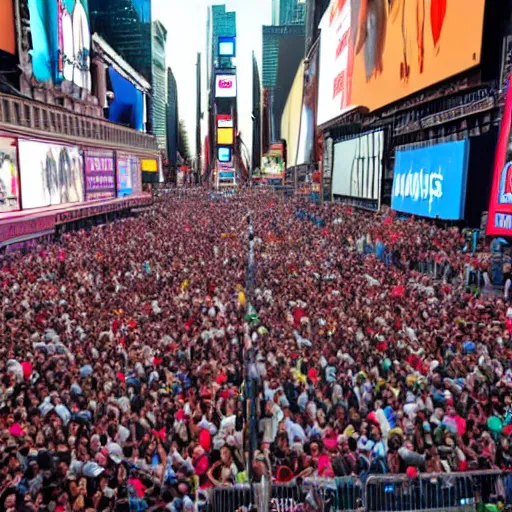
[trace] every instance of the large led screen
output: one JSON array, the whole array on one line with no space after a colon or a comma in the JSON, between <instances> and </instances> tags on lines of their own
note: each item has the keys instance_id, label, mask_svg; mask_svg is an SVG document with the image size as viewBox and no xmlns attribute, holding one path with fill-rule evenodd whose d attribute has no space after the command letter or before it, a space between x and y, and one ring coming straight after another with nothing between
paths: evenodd
<instances>
[{"instance_id":1,"label":"large led screen","mask_svg":"<svg viewBox=\"0 0 512 512\"><path fill-rule=\"evenodd\" d=\"M15 54L16 52L15 24L14 19L14 4L13 0L0 0L0 50L4 51L10 54Z\"/></svg>"},{"instance_id":2,"label":"large led screen","mask_svg":"<svg viewBox=\"0 0 512 512\"><path fill-rule=\"evenodd\" d=\"M115 184L114 153L111 151L97 150L87 150L85 153L85 192L86 200L95 200L113 198L115 197Z\"/></svg>"},{"instance_id":3,"label":"large led screen","mask_svg":"<svg viewBox=\"0 0 512 512\"><path fill-rule=\"evenodd\" d=\"M135 156L130 156L130 163L131 169L130 167L132 178L132 193L135 194L142 192L142 182L141 163L139 158Z\"/></svg>"},{"instance_id":4,"label":"large led screen","mask_svg":"<svg viewBox=\"0 0 512 512\"><path fill-rule=\"evenodd\" d=\"M19 209L19 197L18 174L17 151L16 139L8 137L0 137L0 212L6 212Z\"/></svg>"},{"instance_id":5,"label":"large led screen","mask_svg":"<svg viewBox=\"0 0 512 512\"><path fill-rule=\"evenodd\" d=\"M84 200L83 166L82 156L78 147L62 145L19 139L19 162L21 178L21 195L23 208L34 208L69 203L80 202Z\"/></svg>"},{"instance_id":6,"label":"large led screen","mask_svg":"<svg viewBox=\"0 0 512 512\"><path fill-rule=\"evenodd\" d=\"M133 177L132 165L133 163L132 157L126 154L118 153L117 156L117 171L116 175L117 179L117 197L123 197L132 195L133 191L132 181Z\"/></svg>"},{"instance_id":7,"label":"large led screen","mask_svg":"<svg viewBox=\"0 0 512 512\"><path fill-rule=\"evenodd\" d=\"M493 183L491 192L487 228L487 234L491 235L512 236L512 132L511 128L512 122L512 97L511 76L508 81L509 85L506 101L494 163Z\"/></svg>"},{"instance_id":8,"label":"large led screen","mask_svg":"<svg viewBox=\"0 0 512 512\"><path fill-rule=\"evenodd\" d=\"M395 210L420 216L448 220L458 220L464 217L470 139L459 141L449 142L423 148L413 149L397 150L396 154L391 206Z\"/></svg>"},{"instance_id":9,"label":"large led screen","mask_svg":"<svg viewBox=\"0 0 512 512\"><path fill-rule=\"evenodd\" d=\"M332 193L336 195L369 200L379 200L380 196L382 171L382 160L384 145L384 131L377 131L368 133L359 137L343 141L334 145L334 158L332 184Z\"/></svg>"},{"instance_id":10,"label":"large led screen","mask_svg":"<svg viewBox=\"0 0 512 512\"><path fill-rule=\"evenodd\" d=\"M321 22L319 115L317 123L322 124L337 117L353 106L365 106L371 111L378 109L476 66L480 64L485 0L332 0Z\"/></svg>"}]
</instances>

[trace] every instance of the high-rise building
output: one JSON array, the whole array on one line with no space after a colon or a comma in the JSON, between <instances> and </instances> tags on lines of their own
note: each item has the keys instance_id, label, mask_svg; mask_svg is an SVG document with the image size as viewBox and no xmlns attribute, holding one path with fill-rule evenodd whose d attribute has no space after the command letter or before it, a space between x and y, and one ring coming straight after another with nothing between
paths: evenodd
<instances>
[{"instance_id":1,"label":"high-rise building","mask_svg":"<svg viewBox=\"0 0 512 512\"><path fill-rule=\"evenodd\" d=\"M167 30L159 20L152 23L152 58L151 60L152 94L150 113L152 132L156 137L159 149L166 152L166 119L167 85L166 50Z\"/></svg>"},{"instance_id":2,"label":"high-rise building","mask_svg":"<svg viewBox=\"0 0 512 512\"><path fill-rule=\"evenodd\" d=\"M299 25L304 24L306 12L306 0L273 0L272 5L272 25Z\"/></svg>"},{"instance_id":3,"label":"high-rise building","mask_svg":"<svg viewBox=\"0 0 512 512\"><path fill-rule=\"evenodd\" d=\"M330 0L306 0L306 17L305 21L306 31L306 55L319 35L319 25L322 17L330 3Z\"/></svg>"},{"instance_id":4,"label":"high-rise building","mask_svg":"<svg viewBox=\"0 0 512 512\"><path fill-rule=\"evenodd\" d=\"M210 71L215 67L232 67L232 59L228 57L219 57L218 52L218 36L232 37L236 37L236 12L226 11L226 5L215 5L209 8L208 17L209 26L207 29L208 36L207 45L208 46L207 55L209 58L207 65Z\"/></svg>"},{"instance_id":5,"label":"high-rise building","mask_svg":"<svg viewBox=\"0 0 512 512\"><path fill-rule=\"evenodd\" d=\"M253 123L252 146L252 160L251 164L252 170L254 170L261 167L261 140L262 136L261 129L261 117L262 113L261 92L261 84L259 68L254 50L252 55L253 63L253 102L252 117Z\"/></svg>"},{"instance_id":6,"label":"high-rise building","mask_svg":"<svg viewBox=\"0 0 512 512\"><path fill-rule=\"evenodd\" d=\"M209 162L210 168L205 172L216 171L220 165L223 169L222 174L234 174L232 167L236 167L239 156L238 146L236 142L237 136L236 70L231 56L219 56L219 38L231 39L232 50L236 52L236 12L226 10L226 5L215 5L208 8L207 23L207 36L206 59L208 98L208 145L209 155L204 155L205 161ZM227 158L219 164L217 160L218 152L218 121L217 116L227 116L229 127L220 131L227 139L223 138L221 146L230 146ZM226 79L219 78L221 84L217 84L217 75L227 75ZM224 87L223 93L218 95L217 86ZM218 180L221 173L216 174ZM230 92L234 90L234 96Z\"/></svg>"},{"instance_id":7,"label":"high-rise building","mask_svg":"<svg viewBox=\"0 0 512 512\"><path fill-rule=\"evenodd\" d=\"M178 142L178 129L179 123L178 100L177 82L171 68L167 68L167 83L168 87L167 102L167 152L169 165L171 168L177 164Z\"/></svg>"},{"instance_id":8,"label":"high-rise building","mask_svg":"<svg viewBox=\"0 0 512 512\"><path fill-rule=\"evenodd\" d=\"M196 128L195 126L196 134L196 169L198 177L200 176L202 167L201 164L201 158L202 150L201 145L202 141L201 136L202 103L201 88L201 81L202 77L201 72L201 54L199 51L197 54L196 67Z\"/></svg>"},{"instance_id":9,"label":"high-rise building","mask_svg":"<svg viewBox=\"0 0 512 512\"><path fill-rule=\"evenodd\" d=\"M281 116L300 61L304 57L305 39L305 29L303 25L263 26L263 47L262 86L267 92L268 103L267 108L269 118L264 120L269 126L270 143L279 141L281 136L280 131Z\"/></svg>"},{"instance_id":10,"label":"high-rise building","mask_svg":"<svg viewBox=\"0 0 512 512\"><path fill-rule=\"evenodd\" d=\"M152 31L151 18L151 0L89 0L89 8L91 33L96 32L104 38L116 52L120 54L133 68L151 82Z\"/></svg>"}]
</instances>

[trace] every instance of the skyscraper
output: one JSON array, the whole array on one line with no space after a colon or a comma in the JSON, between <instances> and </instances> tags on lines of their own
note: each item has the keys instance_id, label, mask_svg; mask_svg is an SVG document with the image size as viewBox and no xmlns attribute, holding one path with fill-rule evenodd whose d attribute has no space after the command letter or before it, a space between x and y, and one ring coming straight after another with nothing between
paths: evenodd
<instances>
[{"instance_id":1,"label":"skyscraper","mask_svg":"<svg viewBox=\"0 0 512 512\"><path fill-rule=\"evenodd\" d=\"M253 124L252 147L252 160L251 165L253 170L261 167L261 139L262 135L261 130L261 116L262 112L261 95L261 86L260 75L257 61L254 50L252 54L253 64L253 103L252 116Z\"/></svg>"},{"instance_id":2,"label":"skyscraper","mask_svg":"<svg viewBox=\"0 0 512 512\"><path fill-rule=\"evenodd\" d=\"M263 26L263 63L262 84L267 93L269 118L263 121L269 123L269 130L270 142L277 142L280 138L280 127L281 117L287 97L295 76L299 63L304 56L305 40L305 29L303 25Z\"/></svg>"},{"instance_id":3,"label":"skyscraper","mask_svg":"<svg viewBox=\"0 0 512 512\"><path fill-rule=\"evenodd\" d=\"M152 31L151 18L151 0L89 0L89 6L91 33L98 32L112 47L119 54L138 72L151 82Z\"/></svg>"},{"instance_id":4,"label":"skyscraper","mask_svg":"<svg viewBox=\"0 0 512 512\"><path fill-rule=\"evenodd\" d=\"M167 92L166 59L166 52L165 48L167 36L167 30L159 20L152 23L152 57L151 61L152 91L152 97L150 113L152 128L152 132L156 137L159 149L166 152L166 114Z\"/></svg>"},{"instance_id":5,"label":"skyscraper","mask_svg":"<svg viewBox=\"0 0 512 512\"><path fill-rule=\"evenodd\" d=\"M167 75L168 92L167 99L167 152L169 164L171 167L176 165L177 161L178 143L178 124L179 120L178 105L178 98L177 83L171 68L167 68Z\"/></svg>"},{"instance_id":6,"label":"skyscraper","mask_svg":"<svg viewBox=\"0 0 512 512\"><path fill-rule=\"evenodd\" d=\"M272 25L300 25L305 23L306 0L273 0L272 5Z\"/></svg>"}]
</instances>

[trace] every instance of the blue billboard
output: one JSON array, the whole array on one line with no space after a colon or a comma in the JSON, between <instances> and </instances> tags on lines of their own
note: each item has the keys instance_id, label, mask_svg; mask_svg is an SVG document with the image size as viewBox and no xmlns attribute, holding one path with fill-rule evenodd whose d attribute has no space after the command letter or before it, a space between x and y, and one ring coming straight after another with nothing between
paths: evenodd
<instances>
[{"instance_id":1,"label":"blue billboard","mask_svg":"<svg viewBox=\"0 0 512 512\"><path fill-rule=\"evenodd\" d=\"M466 187L469 153L469 138L461 141L448 142L428 147L415 149L397 150L396 155L391 206L393 210L425 217L438 218L448 220L458 220L464 217Z\"/></svg>"}]
</instances>

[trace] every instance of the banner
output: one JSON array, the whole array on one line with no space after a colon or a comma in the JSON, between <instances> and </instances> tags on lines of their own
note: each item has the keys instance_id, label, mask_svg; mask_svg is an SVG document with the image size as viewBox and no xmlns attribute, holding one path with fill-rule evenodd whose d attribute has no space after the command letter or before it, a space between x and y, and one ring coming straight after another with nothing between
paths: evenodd
<instances>
[{"instance_id":1,"label":"banner","mask_svg":"<svg viewBox=\"0 0 512 512\"><path fill-rule=\"evenodd\" d=\"M509 84L506 100L495 158L493 181L488 214L487 229L487 235L504 236L512 236L512 133L511 129L512 121L512 88ZM512 76L507 78L510 85Z\"/></svg>"},{"instance_id":2,"label":"banner","mask_svg":"<svg viewBox=\"0 0 512 512\"><path fill-rule=\"evenodd\" d=\"M0 51L4 51L10 54L16 54L16 47L15 26L14 19L13 0L0 0Z\"/></svg>"},{"instance_id":3,"label":"banner","mask_svg":"<svg viewBox=\"0 0 512 512\"><path fill-rule=\"evenodd\" d=\"M23 209L78 202L84 201L83 165L82 156L78 147L72 146L66 146L36 141L19 139L19 163L21 179L21 195Z\"/></svg>"},{"instance_id":4,"label":"banner","mask_svg":"<svg viewBox=\"0 0 512 512\"><path fill-rule=\"evenodd\" d=\"M115 182L114 159L114 153L111 151L97 150L85 150L85 194L86 200L93 200L115 198Z\"/></svg>"},{"instance_id":5,"label":"banner","mask_svg":"<svg viewBox=\"0 0 512 512\"><path fill-rule=\"evenodd\" d=\"M322 124L334 119L351 107L364 106L371 111L381 108L478 65L481 59L481 53L485 0L356 0L331 0L330 6L321 21L319 114L317 123Z\"/></svg>"},{"instance_id":6,"label":"banner","mask_svg":"<svg viewBox=\"0 0 512 512\"><path fill-rule=\"evenodd\" d=\"M356 138L345 140L334 145L334 157L332 181L332 194L349 197L375 201L379 201L380 197L382 173L382 161L384 145L384 131L371 132Z\"/></svg>"},{"instance_id":7,"label":"banner","mask_svg":"<svg viewBox=\"0 0 512 512\"><path fill-rule=\"evenodd\" d=\"M448 220L459 220L464 218L465 201L470 143L469 138L461 141L449 142L428 147L416 149L397 150L396 154L391 206L395 210L420 216Z\"/></svg>"},{"instance_id":8,"label":"banner","mask_svg":"<svg viewBox=\"0 0 512 512\"><path fill-rule=\"evenodd\" d=\"M18 173L17 148L16 139L9 137L0 137L0 213L19 209L19 196Z\"/></svg>"}]
</instances>

